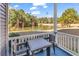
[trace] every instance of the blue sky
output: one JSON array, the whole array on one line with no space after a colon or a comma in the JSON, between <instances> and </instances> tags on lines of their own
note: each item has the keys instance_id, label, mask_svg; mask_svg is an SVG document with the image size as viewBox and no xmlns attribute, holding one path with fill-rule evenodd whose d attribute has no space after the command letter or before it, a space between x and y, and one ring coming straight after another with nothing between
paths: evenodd
<instances>
[{"instance_id":1,"label":"blue sky","mask_svg":"<svg viewBox=\"0 0 79 59\"><path fill-rule=\"evenodd\" d=\"M23 9L26 13L32 13L30 14L34 15L38 17L42 17L46 16L49 17L53 17L53 3L11 3L10 5L9 3L9 8L19 9ZM61 16L64 11L69 8L75 8L73 9L77 10L78 14L79 12L79 4L75 3L60 3L59 2L58 7L57 13L58 11L58 17Z\"/></svg>"}]
</instances>

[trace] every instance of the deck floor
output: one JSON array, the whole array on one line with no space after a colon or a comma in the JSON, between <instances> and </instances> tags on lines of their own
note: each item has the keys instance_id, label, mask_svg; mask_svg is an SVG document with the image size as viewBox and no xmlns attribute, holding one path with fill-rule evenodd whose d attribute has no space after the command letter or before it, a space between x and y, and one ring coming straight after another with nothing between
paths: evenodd
<instances>
[{"instance_id":1,"label":"deck floor","mask_svg":"<svg viewBox=\"0 0 79 59\"><path fill-rule=\"evenodd\" d=\"M55 55L52 48L51 49L51 54L50 52L51 56L70 56L71 56L71 55L61 49L57 47L55 47ZM46 53L44 52L40 52L34 55L38 56L46 56Z\"/></svg>"}]
</instances>

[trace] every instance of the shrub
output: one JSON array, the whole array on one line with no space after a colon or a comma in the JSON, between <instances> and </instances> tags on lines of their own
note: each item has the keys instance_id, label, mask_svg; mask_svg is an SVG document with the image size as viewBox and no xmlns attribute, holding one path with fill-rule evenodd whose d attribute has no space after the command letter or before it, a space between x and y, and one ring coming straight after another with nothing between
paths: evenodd
<instances>
[{"instance_id":1,"label":"shrub","mask_svg":"<svg viewBox=\"0 0 79 59\"><path fill-rule=\"evenodd\" d=\"M20 34L16 33L9 33L9 37L13 37L20 36Z\"/></svg>"}]
</instances>

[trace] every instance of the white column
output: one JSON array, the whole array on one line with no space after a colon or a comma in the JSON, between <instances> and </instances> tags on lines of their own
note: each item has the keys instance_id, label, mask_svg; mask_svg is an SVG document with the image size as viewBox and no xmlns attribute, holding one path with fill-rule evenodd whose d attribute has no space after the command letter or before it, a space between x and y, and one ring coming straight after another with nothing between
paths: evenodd
<instances>
[{"instance_id":1,"label":"white column","mask_svg":"<svg viewBox=\"0 0 79 59\"><path fill-rule=\"evenodd\" d=\"M58 38L57 40L58 35L56 34L57 32L57 3L54 3L54 28L55 40L57 44Z\"/></svg>"},{"instance_id":2,"label":"white column","mask_svg":"<svg viewBox=\"0 0 79 59\"><path fill-rule=\"evenodd\" d=\"M7 47L8 43L7 45L8 41L8 30L7 32L8 26L8 21L7 23L8 19L7 20L8 16L7 18L8 15L7 4L3 3L0 3L0 55L3 56L7 55L7 49L8 45Z\"/></svg>"},{"instance_id":3,"label":"white column","mask_svg":"<svg viewBox=\"0 0 79 59\"><path fill-rule=\"evenodd\" d=\"M57 32L57 3L54 3L54 32Z\"/></svg>"}]
</instances>

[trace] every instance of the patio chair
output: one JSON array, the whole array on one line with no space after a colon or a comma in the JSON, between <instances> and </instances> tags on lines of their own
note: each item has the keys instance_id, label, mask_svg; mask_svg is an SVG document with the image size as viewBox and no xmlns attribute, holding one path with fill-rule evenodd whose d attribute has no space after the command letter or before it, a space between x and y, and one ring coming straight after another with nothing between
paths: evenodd
<instances>
[{"instance_id":1,"label":"patio chair","mask_svg":"<svg viewBox=\"0 0 79 59\"><path fill-rule=\"evenodd\" d=\"M49 42L51 42L53 46L54 53L55 55L55 49L56 45L55 40L55 35L51 34L49 34Z\"/></svg>"}]
</instances>

